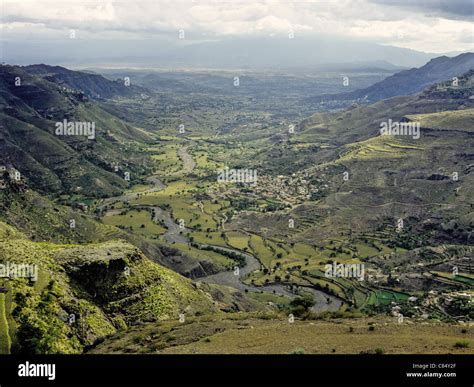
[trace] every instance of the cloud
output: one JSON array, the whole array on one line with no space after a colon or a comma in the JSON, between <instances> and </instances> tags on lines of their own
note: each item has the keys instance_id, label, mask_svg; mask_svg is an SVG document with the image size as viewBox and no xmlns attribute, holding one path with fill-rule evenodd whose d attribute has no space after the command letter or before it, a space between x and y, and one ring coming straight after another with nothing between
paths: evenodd
<instances>
[{"instance_id":1,"label":"cloud","mask_svg":"<svg viewBox=\"0 0 474 387\"><path fill-rule=\"evenodd\" d=\"M79 37L86 39L148 39L161 36L175 39L182 28L186 31L186 39L202 40L216 38L220 39L230 36L282 36L294 32L296 36L329 34L347 39L359 39L429 52L465 51L473 49L472 32L472 0L439 0L435 1L383 0L321 0L311 1L271 0L223 2L216 0L136 0L132 1L116 0L90 0L86 1L72 0L3 0L3 40L22 40L25 36L47 39L66 37L70 29L75 29Z\"/></svg>"},{"instance_id":2,"label":"cloud","mask_svg":"<svg viewBox=\"0 0 474 387\"><path fill-rule=\"evenodd\" d=\"M474 4L473 0L419 0L415 1L411 0L370 0L371 2L376 4L409 9L409 10L422 13L426 16L434 16L448 19L474 21Z\"/></svg>"}]
</instances>

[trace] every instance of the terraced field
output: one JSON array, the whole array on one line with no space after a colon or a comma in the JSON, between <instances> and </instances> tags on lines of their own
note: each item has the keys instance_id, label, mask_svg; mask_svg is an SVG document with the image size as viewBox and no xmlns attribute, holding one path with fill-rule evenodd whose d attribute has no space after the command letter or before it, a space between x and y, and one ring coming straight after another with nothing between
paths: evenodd
<instances>
[{"instance_id":1,"label":"terraced field","mask_svg":"<svg viewBox=\"0 0 474 387\"><path fill-rule=\"evenodd\" d=\"M474 131L474 128L472 124L474 121L474 109L462 109L464 110L447 111L414 115L409 115L406 117L413 121L420 122L421 127L432 129L454 131L463 131L470 132Z\"/></svg>"},{"instance_id":2,"label":"terraced field","mask_svg":"<svg viewBox=\"0 0 474 387\"><path fill-rule=\"evenodd\" d=\"M103 221L106 224L125 228L138 234L147 237L157 237L165 233L166 229L153 221L151 212L144 210L132 210L128 211L124 210L118 210L118 213L113 213L109 212L104 216Z\"/></svg>"}]
</instances>

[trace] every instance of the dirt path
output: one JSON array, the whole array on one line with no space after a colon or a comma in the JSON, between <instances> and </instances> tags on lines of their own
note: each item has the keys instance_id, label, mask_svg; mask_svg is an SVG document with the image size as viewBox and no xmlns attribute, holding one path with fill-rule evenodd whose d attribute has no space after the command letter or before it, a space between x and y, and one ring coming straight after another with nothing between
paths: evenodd
<instances>
[{"instance_id":1,"label":"dirt path","mask_svg":"<svg viewBox=\"0 0 474 387\"><path fill-rule=\"evenodd\" d=\"M155 216L153 220L156 224L160 221L164 223L168 230L162 235L166 242L171 243L189 243L189 239L184 235L180 233L186 234L189 230L181 229L177 223L173 219L168 212L157 206L151 207L155 212Z\"/></svg>"},{"instance_id":2,"label":"dirt path","mask_svg":"<svg viewBox=\"0 0 474 387\"><path fill-rule=\"evenodd\" d=\"M188 146L184 146L179 149L177 153L183 162L183 172L186 174L190 173L195 167L196 163L193 158L188 152Z\"/></svg>"}]
</instances>

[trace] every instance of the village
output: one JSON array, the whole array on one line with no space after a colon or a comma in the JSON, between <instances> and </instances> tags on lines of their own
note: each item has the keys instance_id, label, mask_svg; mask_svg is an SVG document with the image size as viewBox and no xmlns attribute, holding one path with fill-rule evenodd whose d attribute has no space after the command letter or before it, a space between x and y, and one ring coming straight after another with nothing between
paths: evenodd
<instances>
[{"instance_id":1,"label":"village","mask_svg":"<svg viewBox=\"0 0 474 387\"><path fill-rule=\"evenodd\" d=\"M309 178L306 173L295 173L290 176L278 175L279 176L259 175L257 181L251 184L231 184L215 186L207 190L207 193L216 198L236 197L243 193L247 196L252 195L256 199L264 199L273 202L278 201L289 207L302 203L308 200L314 200L324 196L329 187L322 178Z\"/></svg>"}]
</instances>

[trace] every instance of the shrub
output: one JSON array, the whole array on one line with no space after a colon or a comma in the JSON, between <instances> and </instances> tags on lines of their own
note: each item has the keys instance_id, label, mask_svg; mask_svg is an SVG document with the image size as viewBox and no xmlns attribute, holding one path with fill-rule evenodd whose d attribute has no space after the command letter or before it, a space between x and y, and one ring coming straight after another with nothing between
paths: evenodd
<instances>
[{"instance_id":1,"label":"shrub","mask_svg":"<svg viewBox=\"0 0 474 387\"><path fill-rule=\"evenodd\" d=\"M290 302L290 306L294 307L298 306L302 306L306 309L308 309L314 305L315 303L313 297L308 295L306 295L302 297L297 297Z\"/></svg>"},{"instance_id":2,"label":"shrub","mask_svg":"<svg viewBox=\"0 0 474 387\"><path fill-rule=\"evenodd\" d=\"M140 335L133 337L132 341L136 344L137 344L141 343L144 339L144 337Z\"/></svg>"},{"instance_id":3,"label":"shrub","mask_svg":"<svg viewBox=\"0 0 474 387\"><path fill-rule=\"evenodd\" d=\"M291 352L291 354L302 355L300 354L305 354L305 350L302 348L297 348Z\"/></svg>"},{"instance_id":4,"label":"shrub","mask_svg":"<svg viewBox=\"0 0 474 387\"><path fill-rule=\"evenodd\" d=\"M469 343L466 341L459 341L454 344L455 349L456 348L467 348L469 347Z\"/></svg>"}]
</instances>

